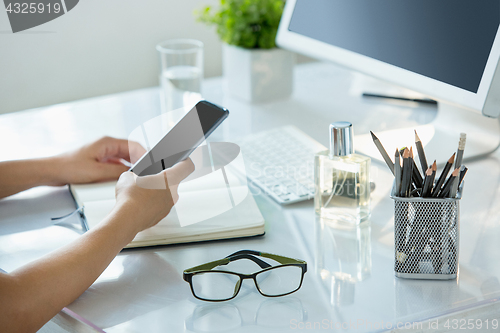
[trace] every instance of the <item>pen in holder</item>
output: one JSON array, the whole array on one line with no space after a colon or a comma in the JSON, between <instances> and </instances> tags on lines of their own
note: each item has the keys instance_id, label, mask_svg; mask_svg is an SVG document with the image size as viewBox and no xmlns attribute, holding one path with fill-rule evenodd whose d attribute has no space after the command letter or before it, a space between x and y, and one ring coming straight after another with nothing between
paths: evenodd
<instances>
[{"instance_id":1,"label":"pen in holder","mask_svg":"<svg viewBox=\"0 0 500 333\"><path fill-rule=\"evenodd\" d=\"M463 183L459 188L456 198L433 198L411 197L399 197L394 192L394 186L391 197L394 201L395 207L395 275L400 278L423 279L453 279L457 277L459 257L459 204L463 187Z\"/></svg>"}]
</instances>

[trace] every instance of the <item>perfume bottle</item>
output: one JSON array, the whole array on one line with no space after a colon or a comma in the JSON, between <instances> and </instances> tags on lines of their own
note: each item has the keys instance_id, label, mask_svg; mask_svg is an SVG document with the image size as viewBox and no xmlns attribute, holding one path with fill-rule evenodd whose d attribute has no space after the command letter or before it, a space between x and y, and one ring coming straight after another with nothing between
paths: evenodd
<instances>
[{"instance_id":1,"label":"perfume bottle","mask_svg":"<svg viewBox=\"0 0 500 333\"><path fill-rule=\"evenodd\" d=\"M315 157L315 211L322 218L357 224L367 220L370 216L370 181L369 172L371 159L354 153L353 134L353 125L348 122L335 122L330 125L330 150L319 152Z\"/></svg>"}]
</instances>

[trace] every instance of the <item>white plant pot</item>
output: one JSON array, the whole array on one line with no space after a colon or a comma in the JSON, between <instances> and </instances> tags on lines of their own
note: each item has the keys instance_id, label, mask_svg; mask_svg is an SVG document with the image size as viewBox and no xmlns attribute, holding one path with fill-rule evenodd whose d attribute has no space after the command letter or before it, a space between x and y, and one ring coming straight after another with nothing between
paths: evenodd
<instances>
[{"instance_id":1,"label":"white plant pot","mask_svg":"<svg viewBox=\"0 0 500 333\"><path fill-rule=\"evenodd\" d=\"M287 98L291 95L293 86L293 76L294 54L288 51L276 48L272 49L247 49L226 44L223 44L223 72L227 91L233 96L248 102L266 102L274 100Z\"/></svg>"}]
</instances>

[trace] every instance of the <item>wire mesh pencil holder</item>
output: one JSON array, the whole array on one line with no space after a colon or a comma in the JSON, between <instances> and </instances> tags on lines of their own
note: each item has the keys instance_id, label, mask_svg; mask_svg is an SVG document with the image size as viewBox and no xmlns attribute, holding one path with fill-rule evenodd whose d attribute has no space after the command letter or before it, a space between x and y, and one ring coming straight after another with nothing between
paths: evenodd
<instances>
[{"instance_id":1,"label":"wire mesh pencil holder","mask_svg":"<svg viewBox=\"0 0 500 333\"><path fill-rule=\"evenodd\" d=\"M411 198L391 196L394 201L395 207L395 275L400 278L423 279L455 279L457 276L459 260L459 222L460 218L459 205L462 189L461 187L456 198L425 198L417 197Z\"/></svg>"}]
</instances>

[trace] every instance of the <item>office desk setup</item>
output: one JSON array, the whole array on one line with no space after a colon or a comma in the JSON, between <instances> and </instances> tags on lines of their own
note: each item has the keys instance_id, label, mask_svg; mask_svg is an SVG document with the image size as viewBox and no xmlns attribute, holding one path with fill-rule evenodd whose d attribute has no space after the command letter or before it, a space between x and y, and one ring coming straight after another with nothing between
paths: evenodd
<instances>
[{"instance_id":1,"label":"office desk setup","mask_svg":"<svg viewBox=\"0 0 500 333\"><path fill-rule=\"evenodd\" d=\"M371 180L376 186L371 196L372 212L370 221L357 227L333 226L315 216L312 200L282 207L254 187L250 188L266 221L266 234L261 237L150 248L122 251L89 289L44 327L41 332L263 332L340 330L362 332L403 331L407 332L452 331L465 327L491 332L499 332L500 308L500 206L500 151L485 158L465 163L469 169L461 202L459 275L457 279L446 281L401 279L394 276L394 207L390 194L393 176L385 165L377 161L372 161ZM330 64L312 63L296 66L294 94L288 99L265 104L245 104L224 94L222 78L205 79L202 89L203 97L230 110L231 116L210 136L210 141L234 141L252 133L292 124L324 145L328 145L328 126L332 121L346 120L354 123L355 135L402 127L411 127L431 121L437 111L434 107L410 102L392 102L362 98L362 92L401 93L405 91ZM160 114L159 92L156 87L13 113L0 116L1 160L32 158L62 153L105 135L126 138L135 127ZM50 218L64 215L74 210L74 204L67 187L51 188L43 187L29 190L0 201L0 268L9 272L80 237L79 216L74 216L61 225L53 225ZM211 303L195 299L182 277L184 269L222 258L243 248L277 254L307 261L308 269L301 288L291 295L269 299L260 295L251 281L245 281L237 297L227 302ZM235 262L237 270L250 272L256 267Z\"/></svg>"}]
</instances>

